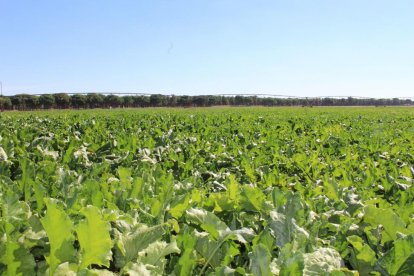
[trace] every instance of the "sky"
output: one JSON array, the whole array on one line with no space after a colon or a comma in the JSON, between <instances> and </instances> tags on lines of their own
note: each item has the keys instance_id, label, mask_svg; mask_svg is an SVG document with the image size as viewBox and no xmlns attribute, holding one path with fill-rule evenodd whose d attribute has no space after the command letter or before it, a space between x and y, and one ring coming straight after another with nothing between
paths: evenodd
<instances>
[{"instance_id":1,"label":"sky","mask_svg":"<svg viewBox=\"0 0 414 276\"><path fill-rule=\"evenodd\" d=\"M128 92L195 95L202 94L276 94L305 97L324 96L414 97L414 0L301 0L47 0L0 0L0 78L5 96L20 93L95 92Z\"/></svg>"}]
</instances>

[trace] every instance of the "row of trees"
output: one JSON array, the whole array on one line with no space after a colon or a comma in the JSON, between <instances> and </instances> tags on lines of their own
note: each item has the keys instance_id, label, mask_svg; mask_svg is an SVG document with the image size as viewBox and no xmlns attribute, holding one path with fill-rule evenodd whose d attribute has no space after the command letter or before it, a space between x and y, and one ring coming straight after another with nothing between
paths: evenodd
<instances>
[{"instance_id":1,"label":"row of trees","mask_svg":"<svg viewBox=\"0 0 414 276\"><path fill-rule=\"evenodd\" d=\"M144 107L202 107L222 105L241 106L261 105L264 106L353 106L357 105L368 106L405 105L414 105L414 101L407 99L400 99L396 98L390 99L364 99L348 97L349 98L281 98L250 96L218 96L212 95L190 96L165 95L157 94L148 96L138 95L116 96L118 95L105 95L96 93L67 95L66 93L59 93L55 94L46 94L38 96L26 94L22 94L11 96L4 96L0 97L0 110L17 110L54 109L66 109L70 108L79 109L93 108Z\"/></svg>"}]
</instances>

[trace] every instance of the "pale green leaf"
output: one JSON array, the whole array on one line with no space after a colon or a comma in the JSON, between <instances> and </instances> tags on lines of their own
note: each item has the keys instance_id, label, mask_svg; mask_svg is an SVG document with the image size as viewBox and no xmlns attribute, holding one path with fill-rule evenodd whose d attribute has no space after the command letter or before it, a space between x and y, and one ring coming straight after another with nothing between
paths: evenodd
<instances>
[{"instance_id":1,"label":"pale green leaf","mask_svg":"<svg viewBox=\"0 0 414 276\"><path fill-rule=\"evenodd\" d=\"M67 262L60 264L56 269L53 274L55 276L75 276L79 275L77 273L78 268L76 264L71 264Z\"/></svg>"},{"instance_id":2,"label":"pale green leaf","mask_svg":"<svg viewBox=\"0 0 414 276\"><path fill-rule=\"evenodd\" d=\"M46 259L50 267L48 272L52 275L57 266L62 263L75 261L76 257L76 252L73 245L75 239L73 233L74 227L72 222L65 212L59 208L56 200L50 199L45 199L45 203L47 207L46 215L40 220L47 234L50 245L50 255Z\"/></svg>"},{"instance_id":3,"label":"pale green leaf","mask_svg":"<svg viewBox=\"0 0 414 276\"><path fill-rule=\"evenodd\" d=\"M276 239L276 244L281 248L286 244L291 242L295 237L295 236L299 234L307 238L309 235L305 230L297 225L294 218L285 216L284 214L279 213L275 211L270 212L270 217L269 226L273 233Z\"/></svg>"},{"instance_id":4,"label":"pale green leaf","mask_svg":"<svg viewBox=\"0 0 414 276\"><path fill-rule=\"evenodd\" d=\"M3 147L0 146L0 161L7 161L8 159L8 157L6 153L3 148Z\"/></svg>"},{"instance_id":5,"label":"pale green leaf","mask_svg":"<svg viewBox=\"0 0 414 276\"><path fill-rule=\"evenodd\" d=\"M171 254L176 253L180 253L180 249L177 246L176 240L172 240L169 244L164 241L157 241L151 244L145 249L138 254L138 260L143 263L146 264L154 265L155 266L159 265L163 262L163 258L168 255Z\"/></svg>"},{"instance_id":6,"label":"pale green leaf","mask_svg":"<svg viewBox=\"0 0 414 276\"><path fill-rule=\"evenodd\" d=\"M4 222L4 230L6 234L10 234L17 229L26 223L29 218L31 214L30 207L26 202L20 201L18 195L14 193L10 190L8 190L5 196L1 195L2 204L0 204L2 215L0 218L0 222Z\"/></svg>"},{"instance_id":7,"label":"pale green leaf","mask_svg":"<svg viewBox=\"0 0 414 276\"><path fill-rule=\"evenodd\" d=\"M150 276L152 275L151 270L147 269L147 268L144 264L137 262L131 263L133 262L129 262L121 271L121 275L142 276Z\"/></svg>"},{"instance_id":8,"label":"pale green leaf","mask_svg":"<svg viewBox=\"0 0 414 276\"><path fill-rule=\"evenodd\" d=\"M133 229L132 232L120 234L115 249L115 263L116 267L121 268L125 266L129 262L134 260L138 257L138 253L144 249L150 244L160 239L165 232L163 225L159 225L151 227L142 226L137 229Z\"/></svg>"},{"instance_id":9,"label":"pale green leaf","mask_svg":"<svg viewBox=\"0 0 414 276\"><path fill-rule=\"evenodd\" d=\"M111 247L112 249L112 242L109 234L110 226L108 222L103 220L101 212L95 206L87 206L80 211L86 218L78 224L76 231L80 245L81 251L81 260L80 269L85 268L92 264L95 264L108 267L112 256Z\"/></svg>"},{"instance_id":10,"label":"pale green leaf","mask_svg":"<svg viewBox=\"0 0 414 276\"><path fill-rule=\"evenodd\" d=\"M180 249L178 248L175 239L169 243L162 241L157 241L151 244L145 249L138 254L138 262L142 263L146 265L151 265L151 271L161 274L163 274L165 267L166 261L165 256L175 253L180 253Z\"/></svg>"},{"instance_id":11,"label":"pale green leaf","mask_svg":"<svg viewBox=\"0 0 414 276\"><path fill-rule=\"evenodd\" d=\"M329 272L340 269L342 264L342 259L339 254L335 249L329 248L319 248L311 253L304 254L304 266L303 275L308 276L329 275Z\"/></svg>"}]
</instances>

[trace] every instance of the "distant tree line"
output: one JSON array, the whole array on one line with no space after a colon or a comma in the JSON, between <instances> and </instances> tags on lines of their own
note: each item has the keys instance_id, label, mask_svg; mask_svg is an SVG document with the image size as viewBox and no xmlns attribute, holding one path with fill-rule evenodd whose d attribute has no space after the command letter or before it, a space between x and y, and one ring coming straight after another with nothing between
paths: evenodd
<instances>
[{"instance_id":1,"label":"distant tree line","mask_svg":"<svg viewBox=\"0 0 414 276\"><path fill-rule=\"evenodd\" d=\"M349 97L347 98L283 98L248 96L227 96L207 95L191 96L154 94L149 96L139 95L127 95L123 96L113 95L105 95L97 93L81 94L75 94L71 95L64 93L59 93L55 94L45 94L40 96L25 94L20 94L12 96L0 96L0 110L26 110L49 109L66 109L70 108L75 109L112 108L132 108L155 107L197 107L220 106L378 106L401 105L414 105L414 101L407 99L392 98L394 99L356 98Z\"/></svg>"}]
</instances>

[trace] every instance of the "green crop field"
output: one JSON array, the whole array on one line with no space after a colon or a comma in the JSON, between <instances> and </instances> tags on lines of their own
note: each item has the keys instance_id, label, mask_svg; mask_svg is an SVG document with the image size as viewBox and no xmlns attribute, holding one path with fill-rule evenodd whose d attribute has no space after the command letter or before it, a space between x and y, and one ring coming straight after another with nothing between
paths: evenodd
<instances>
[{"instance_id":1,"label":"green crop field","mask_svg":"<svg viewBox=\"0 0 414 276\"><path fill-rule=\"evenodd\" d=\"M0 274L9 275L371 275L414 275L414 108L344 108L234 108L95 110L77 111L6 112L0 115Z\"/></svg>"}]
</instances>

